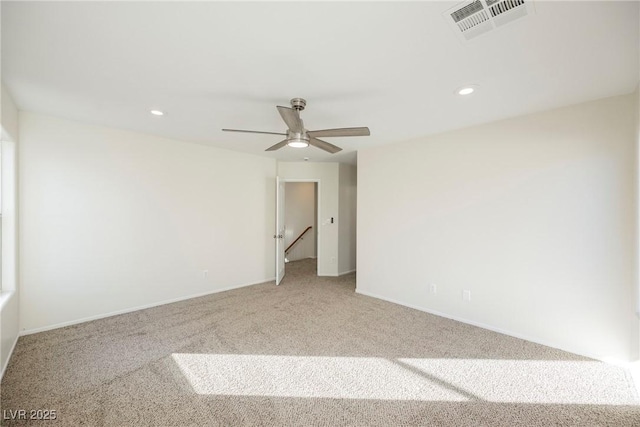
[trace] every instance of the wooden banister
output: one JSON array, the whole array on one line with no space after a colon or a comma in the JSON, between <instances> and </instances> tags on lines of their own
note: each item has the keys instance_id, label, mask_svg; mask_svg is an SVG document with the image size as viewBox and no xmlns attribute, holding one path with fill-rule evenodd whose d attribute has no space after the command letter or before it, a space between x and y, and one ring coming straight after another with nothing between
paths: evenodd
<instances>
[{"instance_id":1,"label":"wooden banister","mask_svg":"<svg viewBox=\"0 0 640 427\"><path fill-rule=\"evenodd\" d=\"M285 254L302 238L305 233L311 229L312 229L312 226L308 226L290 245L285 249Z\"/></svg>"}]
</instances>

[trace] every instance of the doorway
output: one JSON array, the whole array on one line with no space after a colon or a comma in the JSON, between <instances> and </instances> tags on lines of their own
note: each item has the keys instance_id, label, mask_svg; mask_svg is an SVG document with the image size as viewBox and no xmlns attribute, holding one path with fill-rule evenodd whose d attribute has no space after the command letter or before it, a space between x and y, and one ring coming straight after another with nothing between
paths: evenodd
<instances>
[{"instance_id":1,"label":"doorway","mask_svg":"<svg viewBox=\"0 0 640 427\"><path fill-rule=\"evenodd\" d=\"M285 180L278 178L277 211L276 237L278 237L276 244L276 284L280 283L286 272L286 263L304 260L313 260L314 266L314 274L317 274L317 265L320 255L321 240L319 230L320 180Z\"/></svg>"},{"instance_id":2,"label":"doorway","mask_svg":"<svg viewBox=\"0 0 640 427\"><path fill-rule=\"evenodd\" d=\"M285 226L284 230L285 258L285 263L309 259L318 259L318 183L306 181L286 181L285 186L284 215Z\"/></svg>"}]
</instances>

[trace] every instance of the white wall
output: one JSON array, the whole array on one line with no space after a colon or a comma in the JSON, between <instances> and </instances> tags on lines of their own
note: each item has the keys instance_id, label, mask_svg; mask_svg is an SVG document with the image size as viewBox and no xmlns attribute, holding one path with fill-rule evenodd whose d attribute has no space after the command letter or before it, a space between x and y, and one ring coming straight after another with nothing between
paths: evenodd
<instances>
[{"instance_id":1,"label":"white wall","mask_svg":"<svg viewBox=\"0 0 640 427\"><path fill-rule=\"evenodd\" d=\"M636 214L635 231L634 235L636 239L635 274L634 280L636 289L636 321L633 323L636 329L634 335L636 338L636 343L633 355L634 360L640 360L640 83L639 83L635 90L636 104L635 118L636 120L635 157L636 166L635 171L636 173L634 181L636 185L635 194L635 208ZM636 379L636 385L640 390L640 373ZM640 68L639 70L638 81L640 82ZM640 55L640 44L638 44L639 53ZM640 7L638 11L640 17Z\"/></svg>"},{"instance_id":2,"label":"white wall","mask_svg":"<svg viewBox=\"0 0 640 427\"><path fill-rule=\"evenodd\" d=\"M1 90L1 154L0 158L2 177L1 181L2 215L1 251L2 263L1 275L2 279L2 292L0 296L0 379L7 365L19 334L19 291L17 275L17 267L16 208L17 204L16 195L17 162L18 122L18 111L13 100L3 84Z\"/></svg>"},{"instance_id":3,"label":"white wall","mask_svg":"<svg viewBox=\"0 0 640 427\"><path fill-rule=\"evenodd\" d=\"M636 241L636 252L634 274L636 310L636 320L634 323L635 329L634 336L637 337L634 348L632 350L633 360L640 360L640 85L636 88L635 95L636 99L635 120L635 128L636 132L634 148L635 148L635 175L634 180L635 186L635 204L634 209L637 214L635 216L635 230L634 234ZM640 388L640 376L636 383Z\"/></svg>"},{"instance_id":4,"label":"white wall","mask_svg":"<svg viewBox=\"0 0 640 427\"><path fill-rule=\"evenodd\" d=\"M274 275L274 248L272 236L275 218L275 160L109 128L87 125L37 114L21 112L19 165L20 225L21 329L32 332L105 315L224 289L271 280Z\"/></svg>"},{"instance_id":5,"label":"white wall","mask_svg":"<svg viewBox=\"0 0 640 427\"><path fill-rule=\"evenodd\" d=\"M287 255L287 260L292 261L316 257L315 194L315 183L311 182L286 182L285 187L285 248L289 246L307 227L312 226L313 228L305 233L303 237L291 248Z\"/></svg>"},{"instance_id":6,"label":"white wall","mask_svg":"<svg viewBox=\"0 0 640 427\"><path fill-rule=\"evenodd\" d=\"M345 274L356 270L356 222L357 212L356 208L357 202L357 170L355 166L347 164L340 164L339 169L339 258L339 274Z\"/></svg>"},{"instance_id":7,"label":"white wall","mask_svg":"<svg viewBox=\"0 0 640 427\"><path fill-rule=\"evenodd\" d=\"M285 180L319 180L318 190L319 194L319 212L320 222L318 226L318 263L317 268L319 276L338 276L338 233L339 183L338 163L292 162L278 162L278 175ZM329 222L333 216L334 222Z\"/></svg>"},{"instance_id":8,"label":"white wall","mask_svg":"<svg viewBox=\"0 0 640 427\"><path fill-rule=\"evenodd\" d=\"M361 150L358 157L358 292L376 296L582 354L627 360L633 357L635 334L634 266L637 256L635 229L636 209L635 117L636 95L610 98L437 135L403 143ZM471 302L462 301L462 290L471 290ZM437 294L429 294L430 283L437 284Z\"/></svg>"}]
</instances>

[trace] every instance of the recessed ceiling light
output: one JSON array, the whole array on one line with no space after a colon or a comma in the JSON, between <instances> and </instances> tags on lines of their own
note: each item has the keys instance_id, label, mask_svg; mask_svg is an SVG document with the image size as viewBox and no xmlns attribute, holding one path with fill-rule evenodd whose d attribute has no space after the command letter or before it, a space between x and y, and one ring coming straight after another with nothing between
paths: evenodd
<instances>
[{"instance_id":1,"label":"recessed ceiling light","mask_svg":"<svg viewBox=\"0 0 640 427\"><path fill-rule=\"evenodd\" d=\"M150 110L150 113L157 116L163 116L164 114L164 112L159 110Z\"/></svg>"},{"instance_id":2,"label":"recessed ceiling light","mask_svg":"<svg viewBox=\"0 0 640 427\"><path fill-rule=\"evenodd\" d=\"M463 96L473 94L477 88L477 85L467 85L456 89L455 94Z\"/></svg>"}]
</instances>

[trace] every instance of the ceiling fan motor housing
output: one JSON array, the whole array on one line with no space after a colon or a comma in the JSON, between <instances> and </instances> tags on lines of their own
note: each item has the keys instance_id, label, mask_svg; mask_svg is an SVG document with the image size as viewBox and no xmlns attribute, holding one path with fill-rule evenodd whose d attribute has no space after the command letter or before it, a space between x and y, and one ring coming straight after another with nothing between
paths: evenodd
<instances>
[{"instance_id":1,"label":"ceiling fan motor housing","mask_svg":"<svg viewBox=\"0 0 640 427\"><path fill-rule=\"evenodd\" d=\"M305 131L301 132L293 132L289 130L287 133L287 143L290 147L299 148L306 148L309 144L309 137Z\"/></svg>"}]
</instances>

